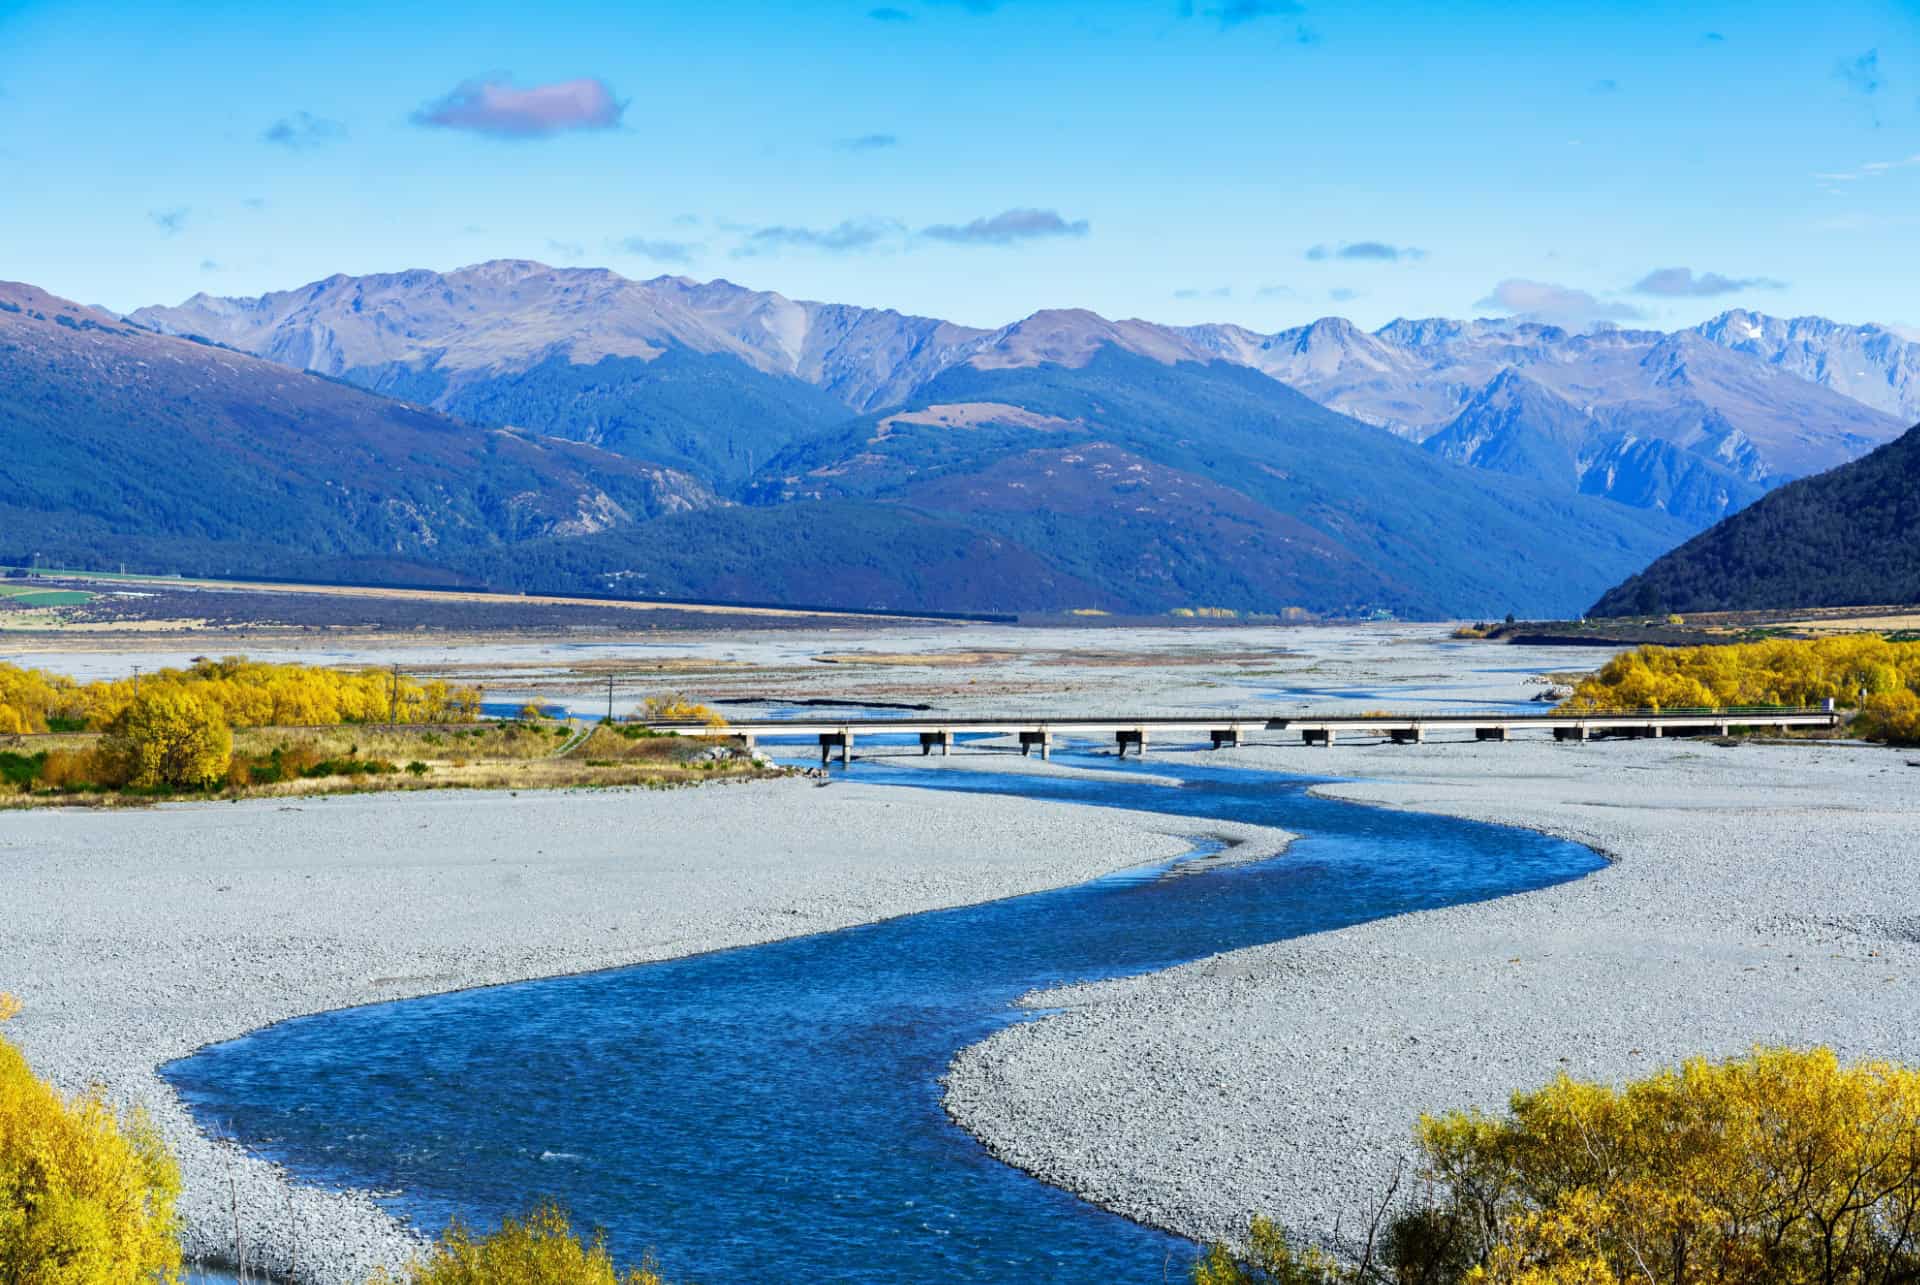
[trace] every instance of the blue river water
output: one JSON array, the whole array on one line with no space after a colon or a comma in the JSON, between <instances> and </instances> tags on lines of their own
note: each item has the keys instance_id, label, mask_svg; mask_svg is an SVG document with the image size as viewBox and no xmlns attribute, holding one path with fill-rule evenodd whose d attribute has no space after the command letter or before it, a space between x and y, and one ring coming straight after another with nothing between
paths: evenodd
<instances>
[{"instance_id":1,"label":"blue river water","mask_svg":"<svg viewBox=\"0 0 1920 1285\"><path fill-rule=\"evenodd\" d=\"M1422 908L1485 898L1579 877L1602 864L1589 850L1537 834L1313 799L1301 778L1159 759L1119 770L1180 777L1183 785L855 765L856 779L926 788L1013 794L1162 812L1199 841L1212 817L1277 825L1305 836L1277 860L1135 870L1069 888L779 942L622 969L350 1009L282 1023L174 1063L165 1071L207 1128L236 1137L305 1178L399 1193L386 1202L430 1231L457 1215L483 1225L551 1196L584 1226L602 1227L623 1262L651 1251L670 1280L1159 1282L1170 1255L1178 1279L1194 1247L1101 1211L995 1161L941 1111L939 1079L955 1051L1031 1014L1012 1003L1032 987L1159 969L1210 954Z\"/></svg>"}]
</instances>

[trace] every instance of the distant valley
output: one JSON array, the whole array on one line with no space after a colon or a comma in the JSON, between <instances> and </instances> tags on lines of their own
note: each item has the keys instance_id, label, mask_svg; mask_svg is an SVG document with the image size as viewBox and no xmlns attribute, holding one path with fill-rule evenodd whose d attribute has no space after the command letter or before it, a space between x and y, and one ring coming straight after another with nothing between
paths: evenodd
<instances>
[{"instance_id":1,"label":"distant valley","mask_svg":"<svg viewBox=\"0 0 1920 1285\"><path fill-rule=\"evenodd\" d=\"M257 575L280 569L529 588L966 610L1163 612L1179 607L1412 616L1577 612L1613 583L1782 483L1860 457L1920 418L1920 347L1889 330L1731 313L1692 331L1574 333L1517 322L1398 322L1369 334L1335 318L1267 336L1229 326L1172 327L1048 311L994 330L670 277L633 282L610 272L504 260L457 271L337 277L251 300L205 296L116 319L24 287L0 287L0 408L13 462L0 466L0 511L46 555Z\"/></svg>"}]
</instances>

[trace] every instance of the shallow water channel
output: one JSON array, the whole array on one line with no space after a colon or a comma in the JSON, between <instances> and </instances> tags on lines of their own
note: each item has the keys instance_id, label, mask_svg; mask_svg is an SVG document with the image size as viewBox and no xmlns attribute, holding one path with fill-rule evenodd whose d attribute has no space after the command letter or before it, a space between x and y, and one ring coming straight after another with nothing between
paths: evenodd
<instances>
[{"instance_id":1,"label":"shallow water channel","mask_svg":"<svg viewBox=\"0 0 1920 1285\"><path fill-rule=\"evenodd\" d=\"M602 1226L623 1261L652 1250L669 1280L1152 1282L1184 1274L1192 1246L1106 1213L995 1161L941 1111L939 1078L955 1051L1031 1014L1012 1003L1032 987L1158 969L1206 955L1417 909L1481 899L1578 877L1602 864L1588 849L1532 833L1313 799L1302 778L1197 765L1184 755L1121 769L1181 778L1183 785L855 765L856 779L925 788L1002 793L1168 813L1204 854L1209 817L1272 824L1305 836L1280 858L1259 862L1153 866L1069 888L763 945L609 971L357 1008L286 1022L174 1063L165 1071L208 1128L236 1136L306 1179L397 1192L386 1203L432 1231L456 1214L481 1223L554 1196L584 1225ZM1115 770L1112 758L1058 757Z\"/></svg>"}]
</instances>

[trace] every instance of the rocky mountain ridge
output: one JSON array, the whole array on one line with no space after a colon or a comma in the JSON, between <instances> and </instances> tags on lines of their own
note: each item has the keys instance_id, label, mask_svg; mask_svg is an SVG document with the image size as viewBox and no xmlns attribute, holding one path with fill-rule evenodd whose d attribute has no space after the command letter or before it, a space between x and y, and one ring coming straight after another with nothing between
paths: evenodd
<instances>
[{"instance_id":1,"label":"rocky mountain ridge","mask_svg":"<svg viewBox=\"0 0 1920 1285\"><path fill-rule=\"evenodd\" d=\"M1516 320L1398 320L1369 333L1338 317L1268 334L1226 324L1173 327L1071 309L1047 310L991 331L880 309L797 300L736 285L668 276L635 282L608 271L505 260L443 273L420 271L329 279L248 300L198 295L175 308L140 308L131 319L167 333L192 334L484 423L520 426L692 468L719 468L739 482L754 465L837 416L903 405L949 369L1081 368L1111 347L1164 364L1223 362L1256 370L1343 414L1420 442L1473 467L1528 468L1578 489L1707 524L1778 483L1835 466L1897 436L1920 409L1920 347L1887 328L1734 312L1682 332L1611 329L1582 333ZM1512 450L1462 449L1459 422L1498 390L1505 374L1515 371L1574 410L1583 427L1573 472ZM722 390L702 404L690 392L699 383ZM699 440L719 430L728 442L718 449Z\"/></svg>"}]
</instances>

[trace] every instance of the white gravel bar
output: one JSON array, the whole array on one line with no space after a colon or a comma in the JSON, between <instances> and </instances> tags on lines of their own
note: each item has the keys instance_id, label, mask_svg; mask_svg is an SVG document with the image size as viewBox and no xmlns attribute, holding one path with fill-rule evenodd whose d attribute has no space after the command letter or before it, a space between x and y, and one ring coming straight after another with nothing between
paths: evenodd
<instances>
[{"instance_id":1,"label":"white gravel bar","mask_svg":"<svg viewBox=\"0 0 1920 1285\"><path fill-rule=\"evenodd\" d=\"M1255 748L1205 758L1364 780L1319 787L1337 797L1539 829L1590 845L1612 859L1604 870L1569 884L1488 902L1400 917L1215 957L1157 975L1043 993L1028 1002L1067 1011L1003 1031L958 1057L948 1076L947 1109L1001 1158L1129 1217L1199 1239L1234 1238L1259 1211L1317 1238L1364 1215L1400 1157L1412 1157L1411 1130L1420 1112L1470 1106L1502 1110L1511 1091L1540 1085L1559 1071L1616 1082L1696 1054L1735 1055L1755 1045L1833 1045L1844 1057L1885 1056L1920 1063L1920 774L1898 750L1808 744L1779 747L1638 740L1590 745L1433 743L1422 747Z\"/></svg>"},{"instance_id":2,"label":"white gravel bar","mask_svg":"<svg viewBox=\"0 0 1920 1285\"><path fill-rule=\"evenodd\" d=\"M362 1280L376 1266L400 1266L421 1242L362 1193L294 1187L272 1166L202 1134L155 1068L195 1049L292 1016L377 1001L616 966L760 942L1067 885L1188 850L1187 835L1213 834L1277 852L1289 836L1253 827L1027 800L798 779L661 792L415 793L168 806L142 810L53 809L0 814L0 985L27 1005L7 1030L36 1069L70 1091L98 1083L116 1104L145 1106L183 1163L188 1254L230 1261L240 1241L252 1263L327 1285Z\"/></svg>"}]
</instances>

